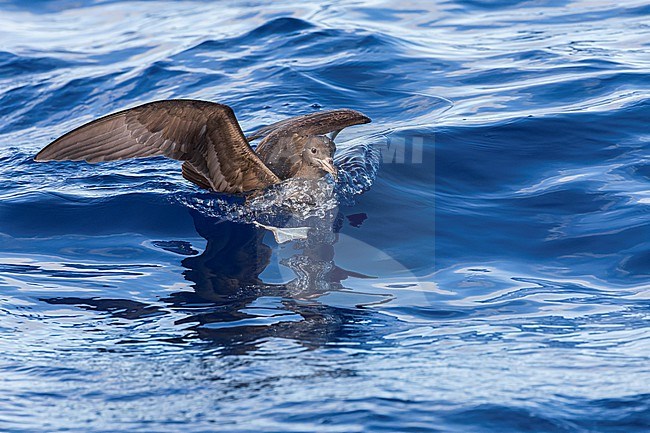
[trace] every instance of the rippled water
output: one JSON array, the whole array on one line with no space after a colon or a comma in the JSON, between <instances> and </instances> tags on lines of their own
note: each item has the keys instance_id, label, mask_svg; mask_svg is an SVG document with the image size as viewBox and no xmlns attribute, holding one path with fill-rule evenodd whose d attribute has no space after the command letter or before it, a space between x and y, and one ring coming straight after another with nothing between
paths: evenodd
<instances>
[{"instance_id":1,"label":"rippled water","mask_svg":"<svg viewBox=\"0 0 650 433\"><path fill-rule=\"evenodd\" d=\"M645 1L545 1L391 2L382 0L315 2L0 1L0 428L1 432L214 431L275 431L644 432L650 430L650 74L650 8ZM262 203L250 216L235 199L203 193L181 178L178 162L157 159L100 164L32 162L32 156L52 139L87 120L139 103L173 97L208 99L232 105L246 131L297 114L342 107L357 109L372 117L374 123L348 129L338 137L338 164L346 168L336 189L338 201L319 210L306 223L315 228L309 238L278 245L270 233L248 222L278 215Z\"/></svg>"}]
</instances>

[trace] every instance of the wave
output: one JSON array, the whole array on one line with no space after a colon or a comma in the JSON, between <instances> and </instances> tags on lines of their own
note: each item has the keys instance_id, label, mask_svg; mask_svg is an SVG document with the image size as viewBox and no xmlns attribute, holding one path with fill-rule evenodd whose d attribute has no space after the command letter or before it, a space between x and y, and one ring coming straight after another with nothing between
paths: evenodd
<instances>
[{"instance_id":1,"label":"wave","mask_svg":"<svg viewBox=\"0 0 650 433\"><path fill-rule=\"evenodd\" d=\"M79 6L77 1L1 2L0 27L6 29L0 59L0 370L0 422L7 431L26 431L69 429L104 431L126 422L136 430L165 430L180 422L190 431L211 431L215 422L238 421L225 427L236 430L355 430L362 424L372 430L647 431L647 308L650 254L647 41L647 5L628 0L616 5L583 1L479 1L381 5L377 2L290 3L128 2L101 0ZM206 193L181 178L178 162L160 158L93 165L72 162L37 164L31 158L50 140L95 117L152 100L172 97L197 98L230 104L247 132L291 116L347 106L370 115L373 123L344 130L337 140L340 177L310 184L289 181L248 200ZM316 227L312 237L281 244L254 224ZM313 205L291 201L309 195Z\"/></svg>"}]
</instances>

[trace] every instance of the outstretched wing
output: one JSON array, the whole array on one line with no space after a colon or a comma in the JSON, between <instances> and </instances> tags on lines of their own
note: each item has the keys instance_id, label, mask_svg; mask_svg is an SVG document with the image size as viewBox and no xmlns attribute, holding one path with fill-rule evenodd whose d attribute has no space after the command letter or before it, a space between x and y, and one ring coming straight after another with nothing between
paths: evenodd
<instances>
[{"instance_id":1,"label":"outstretched wing","mask_svg":"<svg viewBox=\"0 0 650 433\"><path fill-rule=\"evenodd\" d=\"M161 155L183 161L183 174L187 179L204 188L227 193L239 193L267 187L281 180L259 159L246 140L231 108L225 105L205 101L187 100L163 100L149 103L100 118L76 129L55 140L36 155L35 161L62 160L84 160L91 163Z\"/></svg>"},{"instance_id":2,"label":"outstretched wing","mask_svg":"<svg viewBox=\"0 0 650 433\"><path fill-rule=\"evenodd\" d=\"M295 117L275 123L260 129L246 138L249 141L264 137L255 150L262 161L273 170L274 161L278 161L288 157L294 157L303 151L304 141L296 138L327 134L332 132L336 134L344 128L355 125L369 123L371 119L357 111L349 109L341 109L318 112Z\"/></svg>"}]
</instances>

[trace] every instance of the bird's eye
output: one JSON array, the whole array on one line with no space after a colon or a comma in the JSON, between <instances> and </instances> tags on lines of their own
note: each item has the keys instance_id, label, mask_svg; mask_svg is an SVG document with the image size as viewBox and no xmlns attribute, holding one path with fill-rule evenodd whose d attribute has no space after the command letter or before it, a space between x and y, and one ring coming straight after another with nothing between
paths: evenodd
<instances>
[{"instance_id":1,"label":"bird's eye","mask_svg":"<svg viewBox=\"0 0 650 433\"><path fill-rule=\"evenodd\" d=\"M316 154L317 153L317 149L315 148L311 148L311 152L312 154Z\"/></svg>"}]
</instances>

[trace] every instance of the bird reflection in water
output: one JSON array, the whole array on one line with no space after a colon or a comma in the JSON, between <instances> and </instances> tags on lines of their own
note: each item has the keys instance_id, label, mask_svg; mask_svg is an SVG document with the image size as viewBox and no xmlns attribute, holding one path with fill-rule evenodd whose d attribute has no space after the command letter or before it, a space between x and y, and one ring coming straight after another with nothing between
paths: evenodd
<instances>
[{"instance_id":1,"label":"bird reflection in water","mask_svg":"<svg viewBox=\"0 0 650 433\"><path fill-rule=\"evenodd\" d=\"M207 240L203 253L183 258L184 276L191 284L193 291L178 291L160 300L167 305L160 307L129 300L111 299L51 298L44 301L54 304L70 304L97 311L105 311L116 317L136 320L173 310L186 316L175 323L187 331L186 336L173 342L186 342L197 337L213 343L227 353L248 352L270 338L288 339L312 350L327 343L344 340L359 341L360 329L349 325L367 319L372 310L360 308L360 304L369 304L388 301L384 295L362 295L344 307L328 305L320 299L333 292L348 292L341 282L350 277L367 278L372 277L339 268L334 262L334 246L338 239L338 232L344 220L335 207L319 216L300 220L301 226L309 226L309 236L305 239L294 241L281 248L273 248L264 242L266 238L272 246L273 238L269 232L255 225L216 219L196 210L191 211L197 233ZM196 252L184 242L160 242L154 244L163 249L186 255ZM274 252L290 250L292 254L282 259L274 260ZM260 277L264 273L273 276L268 278ZM264 280L276 280L272 284Z\"/></svg>"},{"instance_id":2,"label":"bird reflection in water","mask_svg":"<svg viewBox=\"0 0 650 433\"><path fill-rule=\"evenodd\" d=\"M300 222L310 228L308 238L290 243L295 253L273 263L273 249L265 243L264 238L271 238L267 231L253 225L225 221L217 222L197 212L193 214L195 226L199 234L208 241L203 254L184 259L185 278L193 283L194 292L177 292L164 301L187 311L204 309L207 300L210 304L206 311L192 314L178 323L196 323L193 329L202 338L218 342L224 347L249 346L272 337L291 339L307 347L317 347L340 337L346 322L358 320L358 316L365 314L363 310L335 307L319 302L319 298L333 291L345 290L341 282L349 277L370 278L361 274L341 269L334 264L334 247L342 220L335 209L329 211L324 218L313 217ZM260 276L265 270L278 275L283 267L290 269L293 275L286 282L271 284L264 282ZM379 296L376 300L385 299Z\"/></svg>"}]
</instances>

